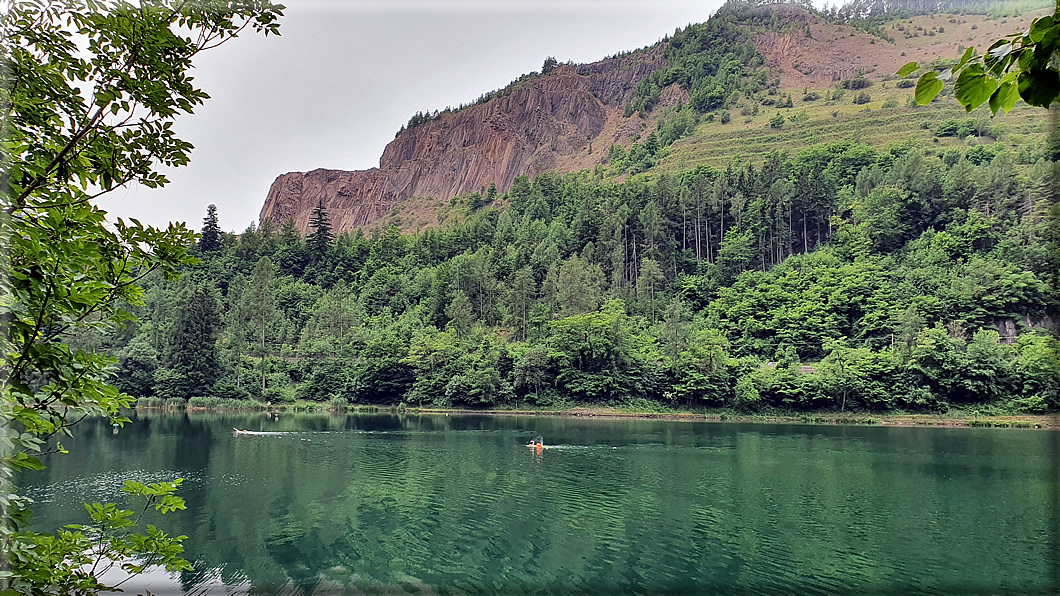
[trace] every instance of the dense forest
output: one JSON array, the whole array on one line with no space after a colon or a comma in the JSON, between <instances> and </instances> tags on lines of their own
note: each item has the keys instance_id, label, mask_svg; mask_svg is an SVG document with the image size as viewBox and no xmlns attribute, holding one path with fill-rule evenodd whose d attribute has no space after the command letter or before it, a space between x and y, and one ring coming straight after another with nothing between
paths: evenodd
<instances>
[{"instance_id":1,"label":"dense forest","mask_svg":"<svg viewBox=\"0 0 1060 596\"><path fill-rule=\"evenodd\" d=\"M115 381L122 390L145 400L211 398L457 407L564 406L583 404L686 407L941 411L951 407L991 407L1007 411L1044 412L1060 408L1060 343L1054 334L1059 302L1060 210L1051 198L1055 163L1044 159L1020 169L1007 151L983 161L972 148L939 150L903 143L880 149L850 141L811 146L795 155L773 153L759 166L734 160L724 172L704 165L678 175L635 176L617 183L596 172L519 178L507 194L453 198L448 207L458 223L405 236L396 228L333 236L326 211L318 207L305 237L289 222L264 221L238 235L221 233L212 207L193 251L200 261L171 282L160 276L148 279L145 304L132 309L139 319L118 333L80 338L119 355Z\"/></svg>"}]
</instances>

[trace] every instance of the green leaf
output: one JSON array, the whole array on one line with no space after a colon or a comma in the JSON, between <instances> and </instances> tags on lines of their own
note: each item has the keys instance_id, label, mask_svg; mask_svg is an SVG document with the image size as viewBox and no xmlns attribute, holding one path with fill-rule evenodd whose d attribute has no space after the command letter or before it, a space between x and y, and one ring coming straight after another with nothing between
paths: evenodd
<instances>
[{"instance_id":1,"label":"green leaf","mask_svg":"<svg viewBox=\"0 0 1060 596\"><path fill-rule=\"evenodd\" d=\"M1019 97L1018 86L1013 82L1002 82L994 93L990 96L989 106L995 116L1000 109L1005 113L1010 111Z\"/></svg>"},{"instance_id":2,"label":"green leaf","mask_svg":"<svg viewBox=\"0 0 1060 596\"><path fill-rule=\"evenodd\" d=\"M1060 72L1048 69L1039 70L1025 70L1019 74L1017 81L1019 96L1030 105L1040 107L1048 107L1060 93Z\"/></svg>"},{"instance_id":3,"label":"green leaf","mask_svg":"<svg viewBox=\"0 0 1060 596\"><path fill-rule=\"evenodd\" d=\"M1040 43L1049 31L1054 25L1054 21L1053 16L1046 16L1033 21L1028 32L1028 36L1033 43Z\"/></svg>"},{"instance_id":4,"label":"green leaf","mask_svg":"<svg viewBox=\"0 0 1060 596\"><path fill-rule=\"evenodd\" d=\"M1004 71L1007 66L1015 57L1011 54L1015 48L1012 42L1002 39L994 43L988 50L983 59L984 63L991 73L999 77Z\"/></svg>"},{"instance_id":5,"label":"green leaf","mask_svg":"<svg viewBox=\"0 0 1060 596\"><path fill-rule=\"evenodd\" d=\"M966 50L957 64L951 69L951 73L956 73L964 67L972 57L975 51L974 47L970 46Z\"/></svg>"},{"instance_id":6,"label":"green leaf","mask_svg":"<svg viewBox=\"0 0 1060 596\"><path fill-rule=\"evenodd\" d=\"M978 64L971 64L962 71L955 84L954 90L956 98L969 112L988 101L997 88L997 81L986 74L982 67Z\"/></svg>"},{"instance_id":7,"label":"green leaf","mask_svg":"<svg viewBox=\"0 0 1060 596\"><path fill-rule=\"evenodd\" d=\"M915 61L913 61L908 63L903 66L897 71L896 75L900 77L905 77L920 69L919 64Z\"/></svg>"},{"instance_id":8,"label":"green leaf","mask_svg":"<svg viewBox=\"0 0 1060 596\"><path fill-rule=\"evenodd\" d=\"M914 94L914 98L919 105L927 105L941 92L944 86L944 82L938 79L937 73L933 71L921 76L917 83Z\"/></svg>"}]
</instances>

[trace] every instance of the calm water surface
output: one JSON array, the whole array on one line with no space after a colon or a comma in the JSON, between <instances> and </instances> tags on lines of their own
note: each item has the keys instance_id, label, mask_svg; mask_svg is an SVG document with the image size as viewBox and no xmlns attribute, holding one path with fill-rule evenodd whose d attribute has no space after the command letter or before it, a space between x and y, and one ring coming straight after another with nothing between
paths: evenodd
<instances>
[{"instance_id":1,"label":"calm water surface","mask_svg":"<svg viewBox=\"0 0 1060 596\"><path fill-rule=\"evenodd\" d=\"M509 593L544 594L595 593L1060 593L1060 523L1056 463L1060 434L1045 431L851 427L465 416L321 415L187 414L138 415L115 435L104 421L84 423L68 444L71 454L52 458L47 471L21 477L23 490L38 501L36 524L40 530L86 520L81 501L123 500L119 489L125 478L151 482L181 477L188 510L154 520L166 530L188 534L186 549L197 570L175 577L151 576L146 587L154 593L397 593L420 594ZM537 455L524 444L538 434L552 447ZM286 434L235 436L232 427Z\"/></svg>"}]
</instances>

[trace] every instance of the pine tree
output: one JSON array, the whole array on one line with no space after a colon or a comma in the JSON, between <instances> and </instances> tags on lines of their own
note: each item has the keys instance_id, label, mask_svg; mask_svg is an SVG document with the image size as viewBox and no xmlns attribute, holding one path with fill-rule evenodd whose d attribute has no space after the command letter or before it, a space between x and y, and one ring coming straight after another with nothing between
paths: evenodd
<instances>
[{"instance_id":1,"label":"pine tree","mask_svg":"<svg viewBox=\"0 0 1060 596\"><path fill-rule=\"evenodd\" d=\"M314 210L311 218L309 224L313 231L309 236L308 243L311 253L315 258L319 259L326 255L330 247L332 240L331 228L329 218L321 200L318 205Z\"/></svg>"},{"instance_id":2,"label":"pine tree","mask_svg":"<svg viewBox=\"0 0 1060 596\"><path fill-rule=\"evenodd\" d=\"M174 374L170 383L170 391L173 396L189 397L206 395L216 381L218 368L216 345L216 334L220 324L217 302L212 292L202 285L193 290L180 314L174 329L173 339L166 356L166 365Z\"/></svg>"},{"instance_id":3,"label":"pine tree","mask_svg":"<svg viewBox=\"0 0 1060 596\"><path fill-rule=\"evenodd\" d=\"M221 232L218 222L216 205L210 204L207 208L207 214L203 221L203 226L199 243L200 250L205 253L218 251L222 248L221 241Z\"/></svg>"},{"instance_id":4,"label":"pine tree","mask_svg":"<svg viewBox=\"0 0 1060 596\"><path fill-rule=\"evenodd\" d=\"M270 340L276 333L274 328L277 318L275 295L275 270L272 261L267 257L263 257L258 262L249 281L249 285L244 294L246 300L249 317L253 322L256 345L255 349L261 357L261 390L263 395L266 388L266 375L265 358L267 354Z\"/></svg>"}]
</instances>

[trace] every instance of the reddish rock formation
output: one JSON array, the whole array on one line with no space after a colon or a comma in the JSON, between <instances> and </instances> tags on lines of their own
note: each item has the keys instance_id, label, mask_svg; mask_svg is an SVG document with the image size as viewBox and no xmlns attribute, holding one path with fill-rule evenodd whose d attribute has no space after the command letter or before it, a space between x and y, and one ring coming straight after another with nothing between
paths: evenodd
<instances>
[{"instance_id":1,"label":"reddish rock formation","mask_svg":"<svg viewBox=\"0 0 1060 596\"><path fill-rule=\"evenodd\" d=\"M436 210L453 196L484 191L494 182L503 193L520 174L534 175L549 170L567 172L590 168L601 161L614 141L626 146L648 132L639 116L623 117L624 106L633 98L637 84L655 70L667 65L661 45L586 65L559 67L549 76L535 76L514 84L491 99L403 131L384 149L379 168L362 171L321 170L283 174L274 181L259 217L278 222L290 218L305 232L313 208L323 200L337 231L351 230L393 220L392 214L407 231L436 223ZM956 55L963 43L974 40L988 42L1004 34L1005 21L970 15L953 24L944 15L914 17L929 29L937 25L938 35L897 37L890 44L847 26L828 22L797 7L777 5L761 8L760 20L771 15L796 26L777 31L762 31L754 38L770 69L780 74L782 88L827 87L860 71L879 81L910 60L928 60L937 55ZM662 92L658 106L671 105L688 94L674 86Z\"/></svg>"},{"instance_id":2,"label":"reddish rock formation","mask_svg":"<svg viewBox=\"0 0 1060 596\"><path fill-rule=\"evenodd\" d=\"M639 81L666 64L659 47L582 66L561 66L552 74L523 81L490 100L402 131L384 150L379 167L364 171L319 170L284 174L275 179L259 216L278 222L292 217L300 230L307 231L311 211L322 199L337 231L371 226L389 215L395 206L415 196L446 200L454 196L484 191L493 182L504 192L520 174L534 175L549 170L572 171L592 166L605 155L601 149L590 155L589 145L604 149L621 136L616 126Z\"/></svg>"}]
</instances>

